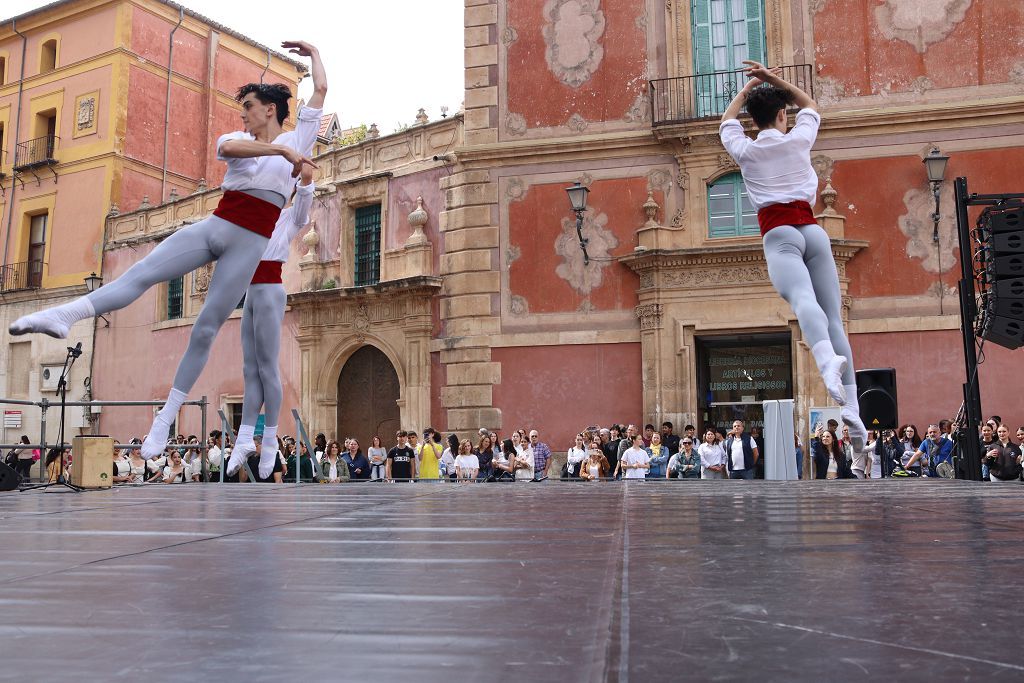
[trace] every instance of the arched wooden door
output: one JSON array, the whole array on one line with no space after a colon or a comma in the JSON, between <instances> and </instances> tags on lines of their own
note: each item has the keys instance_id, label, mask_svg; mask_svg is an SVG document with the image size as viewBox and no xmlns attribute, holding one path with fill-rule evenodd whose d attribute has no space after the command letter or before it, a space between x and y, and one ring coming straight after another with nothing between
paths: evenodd
<instances>
[{"instance_id":1,"label":"arched wooden door","mask_svg":"<svg viewBox=\"0 0 1024 683\"><path fill-rule=\"evenodd\" d=\"M371 439L374 434L380 435L386 447L394 446L394 433L401 428L400 411L397 402L400 397L399 379L394 367L384 353L372 346L363 346L348 359L339 376L338 383L337 420L339 441L351 436L357 437L364 455L371 444Z\"/></svg>"}]
</instances>

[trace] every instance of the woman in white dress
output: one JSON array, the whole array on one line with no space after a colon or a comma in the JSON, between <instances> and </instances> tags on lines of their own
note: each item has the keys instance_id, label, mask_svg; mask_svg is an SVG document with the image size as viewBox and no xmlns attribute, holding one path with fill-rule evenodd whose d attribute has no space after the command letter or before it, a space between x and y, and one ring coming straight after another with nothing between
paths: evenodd
<instances>
[{"instance_id":1,"label":"woman in white dress","mask_svg":"<svg viewBox=\"0 0 1024 683\"><path fill-rule=\"evenodd\" d=\"M624 478L628 480L639 479L645 479L647 471L650 469L650 457L645 448L643 437L640 433L633 437L631 447L624 452L621 461L620 459L621 469L625 472Z\"/></svg>"},{"instance_id":2,"label":"woman in white dress","mask_svg":"<svg viewBox=\"0 0 1024 683\"><path fill-rule=\"evenodd\" d=\"M718 441L718 434L712 429L707 429L704 435L704 442L698 447L701 463L701 479L726 479L726 455L723 447Z\"/></svg>"}]
</instances>

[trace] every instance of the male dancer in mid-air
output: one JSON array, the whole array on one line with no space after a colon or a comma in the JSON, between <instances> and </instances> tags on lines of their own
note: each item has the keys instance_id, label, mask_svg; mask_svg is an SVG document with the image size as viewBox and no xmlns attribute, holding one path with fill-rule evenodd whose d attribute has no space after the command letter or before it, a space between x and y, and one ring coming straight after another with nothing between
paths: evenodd
<instances>
[{"instance_id":1,"label":"male dancer in mid-air","mask_svg":"<svg viewBox=\"0 0 1024 683\"><path fill-rule=\"evenodd\" d=\"M829 237L814 219L812 207L816 200L818 180L810 161L810 150L815 141L820 121L813 98L757 62L746 61L749 80L728 106L722 117L720 136L726 149L739 166L750 201L757 209L769 277L774 287L793 308L805 340L810 346L829 395L842 407L841 418L850 428L851 441L857 450L863 450L868 435L860 418L852 352L842 324L840 286ZM744 105L759 130L755 141L748 138L737 118ZM788 131L786 108L791 104L799 107L794 126Z\"/></svg>"},{"instance_id":2,"label":"male dancer in mid-air","mask_svg":"<svg viewBox=\"0 0 1024 683\"><path fill-rule=\"evenodd\" d=\"M116 280L72 302L25 316L10 324L10 334L44 333L55 338L65 338L72 323L125 307L157 283L172 280L210 262L217 261L205 301L194 324L186 351L179 363L167 402L156 416L142 447L143 458L159 457L166 445L169 428L204 366L217 333L244 294L264 252L280 214L304 165L315 166L312 160L298 151L310 148L319 129L321 110L308 107L300 109L296 130L284 133L282 126L288 115L290 91L285 84L250 83L239 88L236 99L242 104L241 117L246 130L222 135L217 142L217 158L229 165L221 186L225 193L213 215L176 232ZM312 50L314 79L323 72L316 50Z\"/></svg>"},{"instance_id":3,"label":"male dancer in mid-air","mask_svg":"<svg viewBox=\"0 0 1024 683\"><path fill-rule=\"evenodd\" d=\"M279 371L279 348L287 296L282 281L282 265L287 261L291 242L308 221L314 190L312 168L303 168L300 184L296 188L293 205L283 210L260 262L246 292L241 325L244 389L242 418L226 474L233 475L256 449L253 437L260 408L264 407L265 423L260 451L259 478L268 478L272 473L277 455L276 433L283 395ZM306 106L315 110L321 110L328 86L324 68L316 48L308 43L297 41L282 43L293 53L310 58L314 92ZM311 154L314 138L308 138L308 146L298 150L305 155Z\"/></svg>"}]
</instances>

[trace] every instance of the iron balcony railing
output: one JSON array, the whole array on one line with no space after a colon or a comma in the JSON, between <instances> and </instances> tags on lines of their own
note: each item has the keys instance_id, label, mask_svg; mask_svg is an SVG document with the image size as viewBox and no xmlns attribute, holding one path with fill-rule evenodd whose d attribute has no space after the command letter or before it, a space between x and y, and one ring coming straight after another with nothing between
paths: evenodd
<instances>
[{"instance_id":1,"label":"iron balcony railing","mask_svg":"<svg viewBox=\"0 0 1024 683\"><path fill-rule=\"evenodd\" d=\"M736 94L748 80L743 70L735 70L650 81L650 90L653 126L677 124L720 117ZM811 64L783 66L779 75L785 80L797 86L813 97L813 73Z\"/></svg>"},{"instance_id":2,"label":"iron balcony railing","mask_svg":"<svg viewBox=\"0 0 1024 683\"><path fill-rule=\"evenodd\" d=\"M14 169L19 171L36 167L51 165L57 163L54 157L56 142L60 139L54 135L48 135L18 143L16 148Z\"/></svg>"},{"instance_id":3,"label":"iron balcony railing","mask_svg":"<svg viewBox=\"0 0 1024 683\"><path fill-rule=\"evenodd\" d=\"M0 266L0 292L8 292L20 290L37 289L41 287L44 263L40 261L28 261L17 263L7 264Z\"/></svg>"}]
</instances>

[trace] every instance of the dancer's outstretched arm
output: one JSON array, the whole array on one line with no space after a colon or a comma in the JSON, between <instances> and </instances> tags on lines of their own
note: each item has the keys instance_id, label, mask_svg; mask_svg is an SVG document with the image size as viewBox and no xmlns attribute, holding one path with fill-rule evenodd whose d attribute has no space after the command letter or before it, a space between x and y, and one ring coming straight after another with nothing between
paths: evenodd
<instances>
[{"instance_id":1,"label":"dancer's outstretched arm","mask_svg":"<svg viewBox=\"0 0 1024 683\"><path fill-rule=\"evenodd\" d=\"M292 177L298 177L304 165L316 168L315 162L308 157L287 146L278 144L261 142L257 140L233 139L227 139L223 139L218 146L218 156L224 158L250 158L268 156L282 156L293 165Z\"/></svg>"},{"instance_id":2,"label":"dancer's outstretched arm","mask_svg":"<svg viewBox=\"0 0 1024 683\"><path fill-rule=\"evenodd\" d=\"M305 105L311 108L320 110L323 106L325 97L328 88L326 74L318 49L307 41L286 41L281 44L283 48L288 48L291 53L311 58L311 76L313 81L314 91L313 95Z\"/></svg>"}]
</instances>

